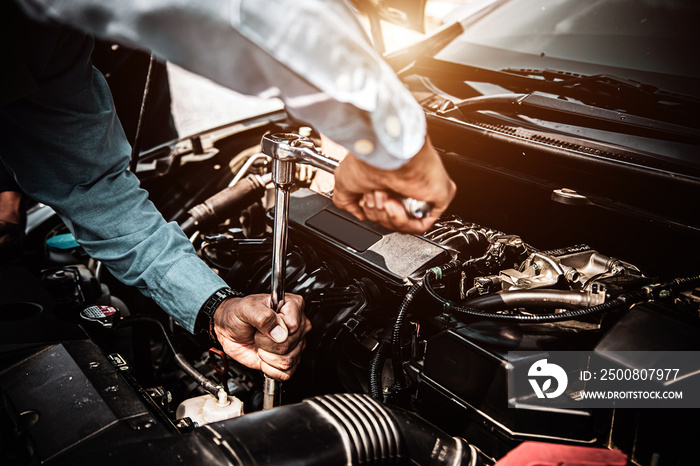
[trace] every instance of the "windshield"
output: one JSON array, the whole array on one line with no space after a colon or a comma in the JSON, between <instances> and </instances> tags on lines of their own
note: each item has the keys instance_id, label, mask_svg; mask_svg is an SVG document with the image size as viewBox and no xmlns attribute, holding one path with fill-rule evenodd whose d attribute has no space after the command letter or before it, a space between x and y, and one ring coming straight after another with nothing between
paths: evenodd
<instances>
[{"instance_id":1,"label":"windshield","mask_svg":"<svg viewBox=\"0 0 700 466\"><path fill-rule=\"evenodd\" d=\"M700 3L690 0L603 0L593 1L571 0L511 0L496 8L483 18L468 26L463 34L439 53L435 58L452 62L498 69L511 68L552 68L587 74L610 73L654 84L665 88L696 95L700 73L700 62L695 55L700 41L700 35L697 30L700 17Z\"/></svg>"}]
</instances>

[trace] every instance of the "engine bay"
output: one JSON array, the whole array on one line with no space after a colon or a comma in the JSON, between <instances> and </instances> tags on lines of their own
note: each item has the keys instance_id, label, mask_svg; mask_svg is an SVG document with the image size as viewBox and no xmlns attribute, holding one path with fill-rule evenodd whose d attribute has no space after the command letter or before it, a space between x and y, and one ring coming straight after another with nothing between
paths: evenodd
<instances>
[{"instance_id":1,"label":"engine bay","mask_svg":"<svg viewBox=\"0 0 700 466\"><path fill-rule=\"evenodd\" d=\"M534 409L509 407L506 379L510 351L695 351L700 343L700 277L692 274L696 245L673 243L674 234L614 229L624 220L587 222L594 207L586 205L577 225L555 212L581 200L573 190L559 189L543 199L530 181L492 166L482 171L505 181L497 188L464 167L464 161L448 146L440 153L458 176L459 198L449 212L422 236L399 234L358 219L334 206L329 195L308 190L315 171L299 163L290 203L286 291L303 296L312 326L301 363L292 379L282 384L281 407L262 411L263 376L238 364L212 345L206 334L190 335L136 290L120 285L103 267L84 254L48 206L34 206L28 216L28 244L21 263L2 267L0 386L2 393L3 464L82 464L87 462L177 464L494 464L524 441L623 451L632 464L688 464L696 430L680 427L691 422L692 410ZM269 131L301 131L277 112L184 139L174 148L160 147L142 156L137 174L166 219L180 223L202 259L233 288L246 294L270 292L272 258L270 163L256 144ZM237 418L221 412L232 396L240 401ZM199 376L227 391L218 401ZM497 152L498 146L485 139L471 148ZM643 260L664 256L672 248L677 254L673 261Z\"/></svg>"}]
</instances>

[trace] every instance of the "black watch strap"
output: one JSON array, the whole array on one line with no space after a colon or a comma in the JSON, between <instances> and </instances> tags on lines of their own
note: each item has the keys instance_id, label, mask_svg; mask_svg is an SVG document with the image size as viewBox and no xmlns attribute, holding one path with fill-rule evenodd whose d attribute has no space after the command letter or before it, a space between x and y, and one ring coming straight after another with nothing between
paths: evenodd
<instances>
[{"instance_id":1,"label":"black watch strap","mask_svg":"<svg viewBox=\"0 0 700 466\"><path fill-rule=\"evenodd\" d=\"M211 295L208 299L202 306L199 311L195 327L195 331L201 331L209 329L211 335L211 329L213 322L213 317L215 312L221 303L227 299L233 297L242 297L244 294L227 287L220 289Z\"/></svg>"}]
</instances>

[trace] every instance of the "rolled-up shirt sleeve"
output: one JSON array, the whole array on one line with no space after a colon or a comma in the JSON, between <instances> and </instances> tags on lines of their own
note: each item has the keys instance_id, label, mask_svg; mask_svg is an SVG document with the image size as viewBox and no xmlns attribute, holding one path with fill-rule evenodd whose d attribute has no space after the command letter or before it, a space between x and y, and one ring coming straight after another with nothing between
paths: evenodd
<instances>
[{"instance_id":1,"label":"rolled-up shirt sleeve","mask_svg":"<svg viewBox=\"0 0 700 466\"><path fill-rule=\"evenodd\" d=\"M282 99L289 113L296 118L308 123L367 162L379 168L392 169L401 166L420 150L425 141L426 125L423 111L391 69L372 47L349 7L341 0L123 0L114 3L97 0L21 0L24 4L46 16L68 23L100 36L128 42L150 50L159 56L241 93Z\"/></svg>"}]
</instances>

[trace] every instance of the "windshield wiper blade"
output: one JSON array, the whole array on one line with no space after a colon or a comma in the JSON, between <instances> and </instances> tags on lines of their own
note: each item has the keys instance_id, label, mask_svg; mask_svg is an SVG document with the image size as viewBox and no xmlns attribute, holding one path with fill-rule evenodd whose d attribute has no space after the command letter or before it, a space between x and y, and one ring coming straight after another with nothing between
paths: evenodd
<instances>
[{"instance_id":1,"label":"windshield wiper blade","mask_svg":"<svg viewBox=\"0 0 700 466\"><path fill-rule=\"evenodd\" d=\"M463 82L468 81L492 83L514 92L523 93L541 92L575 99L585 104L607 109L696 129L700 127L700 100L694 97L663 90L655 87L607 75L595 75L587 76L552 70L519 70L513 69L495 70L441 60L430 57L422 57L410 69L402 71L401 75L416 74L432 78L452 80Z\"/></svg>"},{"instance_id":2,"label":"windshield wiper blade","mask_svg":"<svg viewBox=\"0 0 700 466\"><path fill-rule=\"evenodd\" d=\"M581 101L585 103L613 110L623 110L636 115L665 120L688 126L699 127L700 99L695 97L662 89L656 86L607 74L583 75L557 70L518 69L508 68L500 71L510 74L526 77L538 77L542 83L541 91L561 94Z\"/></svg>"},{"instance_id":3,"label":"windshield wiper blade","mask_svg":"<svg viewBox=\"0 0 700 466\"><path fill-rule=\"evenodd\" d=\"M400 77L412 74L416 74L427 77L460 81L472 81L498 84L509 89L514 85L519 91L532 92L536 90L543 80L513 73L457 63L449 62L429 57L421 57L411 67L404 70L399 74Z\"/></svg>"},{"instance_id":4,"label":"windshield wiper blade","mask_svg":"<svg viewBox=\"0 0 700 466\"><path fill-rule=\"evenodd\" d=\"M480 111L512 112L544 120L557 121L562 123L645 137L656 137L684 143L700 144L700 131L683 126L602 108L535 94L508 94L477 97L466 99L456 104L457 109L465 116L467 112Z\"/></svg>"}]
</instances>

